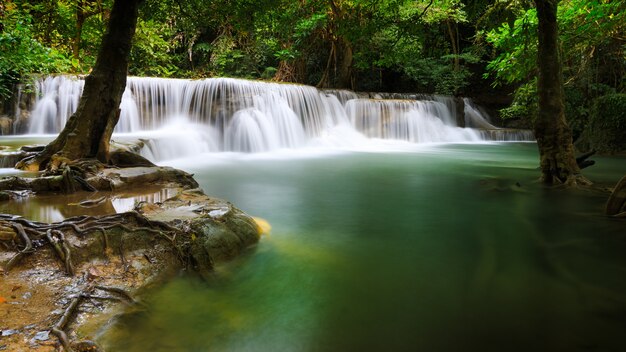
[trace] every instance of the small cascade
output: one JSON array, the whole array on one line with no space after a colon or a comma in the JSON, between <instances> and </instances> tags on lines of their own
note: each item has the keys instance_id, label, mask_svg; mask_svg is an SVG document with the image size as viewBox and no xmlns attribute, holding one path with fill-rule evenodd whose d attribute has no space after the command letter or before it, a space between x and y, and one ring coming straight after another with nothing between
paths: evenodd
<instances>
[{"instance_id":1,"label":"small cascade","mask_svg":"<svg viewBox=\"0 0 626 352\"><path fill-rule=\"evenodd\" d=\"M77 77L57 76L51 76L36 82L36 87L37 91L40 96L35 106L30 118L28 132L30 134L51 134L60 132L69 118L76 110L78 106L78 102L85 82Z\"/></svg>"},{"instance_id":2,"label":"small cascade","mask_svg":"<svg viewBox=\"0 0 626 352\"><path fill-rule=\"evenodd\" d=\"M464 98L465 123L467 127L474 128L480 133L482 139L493 141L534 141L534 133L530 130L500 128L493 125L489 119L489 115L479 106L475 104L468 98Z\"/></svg>"},{"instance_id":3,"label":"small cascade","mask_svg":"<svg viewBox=\"0 0 626 352\"><path fill-rule=\"evenodd\" d=\"M472 128L496 129L498 128L490 123L488 116L489 115L485 113L468 98L464 98L465 126Z\"/></svg>"},{"instance_id":4,"label":"small cascade","mask_svg":"<svg viewBox=\"0 0 626 352\"><path fill-rule=\"evenodd\" d=\"M368 137L375 138L404 140L415 143L450 142L464 142L481 140L480 135L477 131L453 126L451 113L444 103L435 101L385 100L355 99L349 101L346 105L346 110L353 125Z\"/></svg>"},{"instance_id":5,"label":"small cascade","mask_svg":"<svg viewBox=\"0 0 626 352\"><path fill-rule=\"evenodd\" d=\"M120 104L120 116L117 125L115 126L114 133L119 133L139 131L141 127L139 110L137 104L137 103L130 89L126 88L124 92Z\"/></svg>"},{"instance_id":6,"label":"small cascade","mask_svg":"<svg viewBox=\"0 0 626 352\"><path fill-rule=\"evenodd\" d=\"M120 106L120 119L115 129L116 134L129 134L146 141L142 153L151 160L157 161L209 152L227 151L244 152L266 152L279 149L291 149L312 146L351 147L367 143L368 138L398 140L416 143L449 142L469 142L485 140L532 140L531 134L499 129L491 124L485 114L467 98L464 103L464 114L467 128L457 127L458 112L457 100L451 97L392 93L357 93L345 90L319 90L311 86L273 83L227 78L216 78L200 80L170 79L143 77L129 77ZM79 77L55 76L41 79L36 84L38 99L28 121L28 134L57 134L75 110L85 82Z\"/></svg>"},{"instance_id":7,"label":"small cascade","mask_svg":"<svg viewBox=\"0 0 626 352\"><path fill-rule=\"evenodd\" d=\"M144 146L141 150L140 154L148 159L153 161L168 160L178 158L191 156L204 153L221 151L219 144L220 135L210 126L190 122L186 117L179 117L170 120L170 121L159 129L150 131L145 135L139 134L139 138L143 137Z\"/></svg>"}]
</instances>

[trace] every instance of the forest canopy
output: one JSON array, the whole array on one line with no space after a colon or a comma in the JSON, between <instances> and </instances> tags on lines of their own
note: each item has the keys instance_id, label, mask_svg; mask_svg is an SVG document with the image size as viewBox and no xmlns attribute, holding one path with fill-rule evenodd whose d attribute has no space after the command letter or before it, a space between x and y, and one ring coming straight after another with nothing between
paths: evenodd
<instances>
[{"instance_id":1,"label":"forest canopy","mask_svg":"<svg viewBox=\"0 0 626 352\"><path fill-rule=\"evenodd\" d=\"M142 6L130 58L129 75L200 78L223 76L302 83L325 88L345 88L362 91L404 91L481 97L500 109L502 118L532 120L536 105L537 51L537 14L532 2L515 0L483 1L451 0L258 0L213 0L146 0ZM93 65L112 6L111 0L47 0L39 1L9 0L0 5L0 99L8 99L14 85L34 73L87 73ZM598 97L624 92L626 5L618 1L563 0L559 2L558 16L568 118L576 136L580 134L590 117L594 102Z\"/></svg>"}]
</instances>

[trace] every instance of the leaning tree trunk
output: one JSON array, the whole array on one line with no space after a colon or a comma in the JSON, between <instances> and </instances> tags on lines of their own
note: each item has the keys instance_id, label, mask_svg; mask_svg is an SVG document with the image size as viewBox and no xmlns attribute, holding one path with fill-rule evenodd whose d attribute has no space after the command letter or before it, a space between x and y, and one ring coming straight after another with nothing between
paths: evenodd
<instances>
[{"instance_id":1,"label":"leaning tree trunk","mask_svg":"<svg viewBox=\"0 0 626 352\"><path fill-rule=\"evenodd\" d=\"M44 150L34 157L20 162L16 167L22 169L36 171L46 167L53 170L65 161L86 158L96 158L102 162L108 162L110 140L113 130L119 119L119 106L126 84L126 80L130 50L138 16L138 9L142 0L115 0L105 34L92 73L86 77L83 92L76 112L71 116L63 130L55 140L46 146Z\"/></svg>"},{"instance_id":2,"label":"leaning tree trunk","mask_svg":"<svg viewBox=\"0 0 626 352\"><path fill-rule=\"evenodd\" d=\"M579 175L580 170L576 162L572 140L572 134L565 118L564 99L562 79L562 66L558 46L557 9L559 0L535 0L539 24L538 29L538 37L539 41L538 54L539 79L538 80L539 112L534 128L540 155L540 164L543 182L549 184L556 182L573 184L584 179Z\"/></svg>"}]
</instances>

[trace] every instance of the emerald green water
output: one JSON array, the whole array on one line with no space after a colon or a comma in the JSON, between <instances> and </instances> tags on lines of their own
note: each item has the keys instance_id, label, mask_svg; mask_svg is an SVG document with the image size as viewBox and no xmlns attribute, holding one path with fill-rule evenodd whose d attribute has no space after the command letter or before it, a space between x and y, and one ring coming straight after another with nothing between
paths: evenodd
<instances>
[{"instance_id":1,"label":"emerald green water","mask_svg":"<svg viewBox=\"0 0 626 352\"><path fill-rule=\"evenodd\" d=\"M548 191L535 181L538 175L535 144L503 144L499 145L448 145L395 153L371 153L359 152L292 158L228 155L175 165L193 173L207 194L227 199L250 214L268 219L273 232L241 258L218 268L214 280L205 283L186 278L177 279L147 298L150 312L125 316L100 341L112 351L567 351L626 351L626 222L602 217L606 193ZM626 171L625 158L595 158L598 163L585 174L596 182L614 184Z\"/></svg>"}]
</instances>

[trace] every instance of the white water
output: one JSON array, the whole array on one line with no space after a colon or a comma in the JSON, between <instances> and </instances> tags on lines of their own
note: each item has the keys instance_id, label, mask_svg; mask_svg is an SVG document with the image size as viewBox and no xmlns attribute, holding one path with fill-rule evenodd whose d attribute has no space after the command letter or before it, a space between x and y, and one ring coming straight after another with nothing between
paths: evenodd
<instances>
[{"instance_id":1,"label":"white water","mask_svg":"<svg viewBox=\"0 0 626 352\"><path fill-rule=\"evenodd\" d=\"M129 77L120 107L120 120L114 131L147 139L141 154L156 162L204 153L226 151L259 153L287 149L298 149L310 147L325 147L336 148L378 145L380 139L401 143L474 142L488 140L530 140L533 136L508 132L504 134L491 124L483 112L469 101L465 100L465 117L468 129L456 126L456 105L451 97L397 94L364 94L341 90L322 91L310 86L272 83L225 78L198 80ZM28 123L28 134L57 134L75 110L84 84L82 79L63 76L55 76L39 80L36 85L38 98Z\"/></svg>"}]
</instances>

